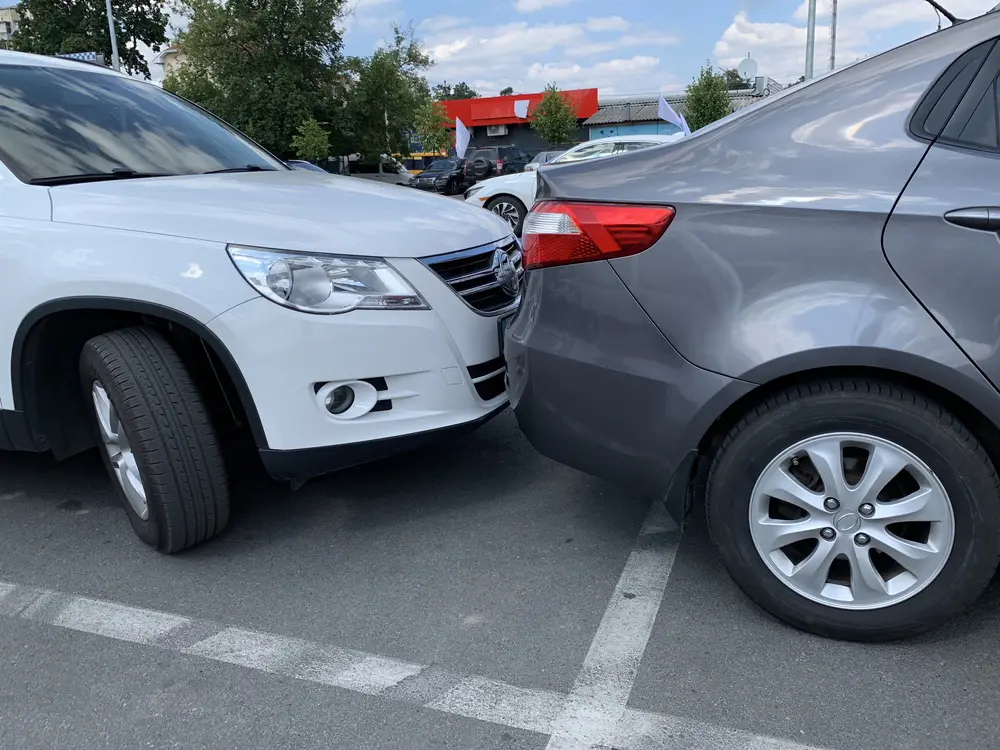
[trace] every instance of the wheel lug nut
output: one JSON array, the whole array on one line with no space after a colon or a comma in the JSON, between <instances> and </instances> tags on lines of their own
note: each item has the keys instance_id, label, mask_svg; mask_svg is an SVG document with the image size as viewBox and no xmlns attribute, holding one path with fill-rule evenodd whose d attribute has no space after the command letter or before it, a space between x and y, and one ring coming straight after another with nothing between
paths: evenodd
<instances>
[{"instance_id":1,"label":"wheel lug nut","mask_svg":"<svg viewBox=\"0 0 1000 750\"><path fill-rule=\"evenodd\" d=\"M875 512L875 506L871 503L862 503L859 507L859 513L863 516L868 517L872 516Z\"/></svg>"},{"instance_id":2,"label":"wheel lug nut","mask_svg":"<svg viewBox=\"0 0 1000 750\"><path fill-rule=\"evenodd\" d=\"M836 532L833 528L827 527L828 528L823 528L820 532L821 537L826 540L832 540L836 536Z\"/></svg>"},{"instance_id":3,"label":"wheel lug nut","mask_svg":"<svg viewBox=\"0 0 1000 750\"><path fill-rule=\"evenodd\" d=\"M870 541L870 537L866 534L860 533L855 535L854 539L855 543L859 546L866 546Z\"/></svg>"},{"instance_id":4,"label":"wheel lug nut","mask_svg":"<svg viewBox=\"0 0 1000 750\"><path fill-rule=\"evenodd\" d=\"M831 497L827 497L824 502L824 507L828 510L833 511L837 510L841 506L838 500Z\"/></svg>"}]
</instances>

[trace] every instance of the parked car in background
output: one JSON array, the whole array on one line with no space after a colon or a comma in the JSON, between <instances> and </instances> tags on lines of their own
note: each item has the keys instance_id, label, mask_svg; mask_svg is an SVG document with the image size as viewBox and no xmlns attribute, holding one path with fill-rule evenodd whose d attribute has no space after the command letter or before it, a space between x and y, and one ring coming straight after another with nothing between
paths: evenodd
<instances>
[{"instance_id":1,"label":"parked car in background","mask_svg":"<svg viewBox=\"0 0 1000 750\"><path fill-rule=\"evenodd\" d=\"M519 149L513 146L490 146L486 147L476 147L466 154L465 177L467 182L472 183L496 176L523 172L529 160L527 156Z\"/></svg>"},{"instance_id":2,"label":"parked car in background","mask_svg":"<svg viewBox=\"0 0 1000 750\"><path fill-rule=\"evenodd\" d=\"M535 171L541 166L547 164L565 153L566 149L554 150L543 151L536 154L526 166L524 171Z\"/></svg>"},{"instance_id":3,"label":"parked car in background","mask_svg":"<svg viewBox=\"0 0 1000 750\"><path fill-rule=\"evenodd\" d=\"M414 177L411 186L421 190L433 191L448 195L460 194L464 188L464 171L465 159L446 158L436 160L425 169Z\"/></svg>"},{"instance_id":4,"label":"parked car in background","mask_svg":"<svg viewBox=\"0 0 1000 750\"><path fill-rule=\"evenodd\" d=\"M317 172L324 174L330 174L326 170L308 161L302 160L288 160L287 164L294 169Z\"/></svg>"},{"instance_id":5,"label":"parked car in background","mask_svg":"<svg viewBox=\"0 0 1000 750\"><path fill-rule=\"evenodd\" d=\"M403 164L392 158L386 158L377 163L360 159L348 161L350 176L368 180L380 182L386 184L410 186L413 176Z\"/></svg>"},{"instance_id":6,"label":"parked car in background","mask_svg":"<svg viewBox=\"0 0 1000 750\"><path fill-rule=\"evenodd\" d=\"M663 497L677 521L703 499L711 537L730 575L755 603L790 624L825 636L874 641L907 637L943 623L972 604L994 576L1000 555L1000 294L1000 194L996 182L1000 145L996 91L1000 85L1000 16L989 13L776 94L694 133L673 147L540 171L538 198L522 230L526 283L523 300L505 335L510 397L521 429L541 453L571 466Z\"/></svg>"},{"instance_id":7,"label":"parked car in background","mask_svg":"<svg viewBox=\"0 0 1000 750\"><path fill-rule=\"evenodd\" d=\"M520 236L524 219L535 198L537 169L494 178L478 183L468 189L464 195L466 202L483 207L495 213L508 222L516 235ZM571 163L626 153L677 141L683 134L665 135L654 135L617 136L585 142L567 150L542 167L547 169Z\"/></svg>"},{"instance_id":8,"label":"parked car in background","mask_svg":"<svg viewBox=\"0 0 1000 750\"><path fill-rule=\"evenodd\" d=\"M472 429L507 407L497 328L518 302L521 252L506 223L457 202L372 183L296 171L203 110L151 84L84 62L0 50L0 102L19 116L0 117L0 263L7 272L0 278L0 449L47 452L60 460L97 447L136 535L157 549L171 554L206 540L226 527L231 509L224 446L240 433L252 438L265 468L274 478L293 482L404 450L447 433Z\"/></svg>"}]
</instances>

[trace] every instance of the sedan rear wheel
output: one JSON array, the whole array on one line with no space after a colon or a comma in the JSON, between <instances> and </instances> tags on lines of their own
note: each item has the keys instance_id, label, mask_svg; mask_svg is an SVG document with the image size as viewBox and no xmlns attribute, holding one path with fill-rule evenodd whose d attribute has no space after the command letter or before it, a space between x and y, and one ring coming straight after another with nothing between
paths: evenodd
<instances>
[{"instance_id":1,"label":"sedan rear wheel","mask_svg":"<svg viewBox=\"0 0 1000 750\"><path fill-rule=\"evenodd\" d=\"M707 504L709 528L723 562L738 585L762 608L797 627L830 637L877 641L907 637L939 625L968 607L989 583L1000 558L1000 480L986 451L955 415L916 392L879 381L842 380L796 386L765 400L733 427L716 456L708 479Z\"/></svg>"}]
</instances>

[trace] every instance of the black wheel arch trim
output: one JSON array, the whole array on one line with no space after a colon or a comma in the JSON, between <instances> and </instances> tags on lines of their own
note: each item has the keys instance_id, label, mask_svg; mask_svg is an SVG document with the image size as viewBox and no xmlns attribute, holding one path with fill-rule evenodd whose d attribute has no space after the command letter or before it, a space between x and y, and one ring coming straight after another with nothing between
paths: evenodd
<instances>
[{"instance_id":1,"label":"black wheel arch trim","mask_svg":"<svg viewBox=\"0 0 1000 750\"><path fill-rule=\"evenodd\" d=\"M235 359L218 336L203 323L183 312L160 304L124 298L91 296L75 296L50 300L35 307L22 319L13 339L11 355L11 383L14 412L22 414L25 407L24 378L24 347L30 333L36 324L51 314L76 310L94 310L127 312L159 318L183 327L200 337L211 349L222 364L235 387L257 446L263 451L269 447L260 417L248 385Z\"/></svg>"},{"instance_id":2,"label":"black wheel arch trim","mask_svg":"<svg viewBox=\"0 0 1000 750\"><path fill-rule=\"evenodd\" d=\"M799 374L808 376L810 372L823 370L857 368L883 371L922 380L952 393L968 403L997 425L1000 425L1000 392L956 346L952 352L956 359L960 358L964 371L921 354L874 347L854 346L840 346L815 349L786 355L755 367L739 376L741 380L761 385Z\"/></svg>"}]
</instances>

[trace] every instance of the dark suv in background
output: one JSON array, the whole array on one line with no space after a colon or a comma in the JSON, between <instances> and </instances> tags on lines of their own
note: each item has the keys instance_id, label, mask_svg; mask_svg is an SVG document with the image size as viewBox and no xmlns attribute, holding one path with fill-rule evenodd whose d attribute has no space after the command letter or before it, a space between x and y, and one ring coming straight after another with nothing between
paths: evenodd
<instances>
[{"instance_id":1,"label":"dark suv in background","mask_svg":"<svg viewBox=\"0 0 1000 750\"><path fill-rule=\"evenodd\" d=\"M411 182L412 187L422 190L439 192L445 195L454 195L463 192L465 188L465 159L451 158L442 158L433 162L424 170L418 173Z\"/></svg>"},{"instance_id":2,"label":"dark suv in background","mask_svg":"<svg viewBox=\"0 0 1000 750\"><path fill-rule=\"evenodd\" d=\"M496 176L522 172L531 159L515 146L490 146L474 148L466 158L465 175L467 182L472 183Z\"/></svg>"}]
</instances>

